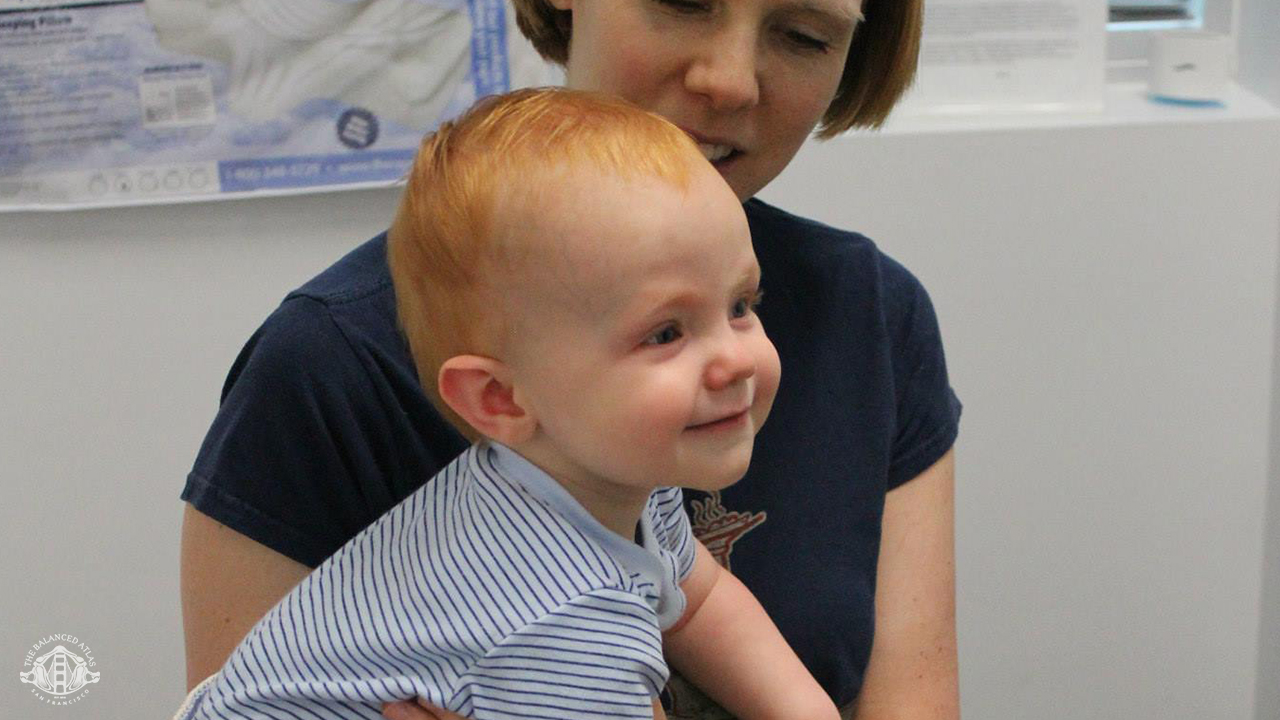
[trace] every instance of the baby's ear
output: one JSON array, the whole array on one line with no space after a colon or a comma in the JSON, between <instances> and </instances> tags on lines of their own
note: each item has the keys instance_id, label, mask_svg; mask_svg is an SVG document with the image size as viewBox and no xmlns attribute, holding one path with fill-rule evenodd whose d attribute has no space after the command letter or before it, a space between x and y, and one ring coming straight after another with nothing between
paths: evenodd
<instances>
[{"instance_id":1,"label":"baby's ear","mask_svg":"<svg viewBox=\"0 0 1280 720\"><path fill-rule=\"evenodd\" d=\"M512 447L527 440L536 426L534 419L515 401L508 368L499 360L475 355L460 355L448 359L442 364L438 377L438 389L441 397L453 411L482 435Z\"/></svg>"}]
</instances>

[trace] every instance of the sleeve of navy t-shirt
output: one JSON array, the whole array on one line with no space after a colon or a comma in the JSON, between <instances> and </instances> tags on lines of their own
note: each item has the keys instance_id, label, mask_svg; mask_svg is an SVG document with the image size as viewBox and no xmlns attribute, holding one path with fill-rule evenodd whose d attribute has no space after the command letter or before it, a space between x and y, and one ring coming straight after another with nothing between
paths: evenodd
<instances>
[{"instance_id":1,"label":"sleeve of navy t-shirt","mask_svg":"<svg viewBox=\"0 0 1280 720\"><path fill-rule=\"evenodd\" d=\"M470 443L436 411L422 391L407 345L396 323L393 290L386 265L385 232L358 247L297 290L291 292L248 341L233 364L223 388L219 409L180 496L203 514L272 549L311 567L317 566L360 531L414 491L467 448Z\"/></svg>"},{"instance_id":2,"label":"sleeve of navy t-shirt","mask_svg":"<svg viewBox=\"0 0 1280 720\"><path fill-rule=\"evenodd\" d=\"M324 304L302 296L286 300L251 337L232 367L223 390L220 408L189 476L182 498L223 524L308 565L315 566L365 526L363 485L355 476L363 445L369 441L357 406L370 400L366 375ZM321 524L305 525L306 518L323 519Z\"/></svg>"},{"instance_id":3,"label":"sleeve of navy t-shirt","mask_svg":"<svg viewBox=\"0 0 1280 720\"><path fill-rule=\"evenodd\" d=\"M949 382L939 323L929 295L917 278L900 264L881 252L880 274L884 299L886 329L891 344L896 407L896 428L888 474L887 489L893 489L916 477L943 456L956 441L961 405Z\"/></svg>"}]
</instances>

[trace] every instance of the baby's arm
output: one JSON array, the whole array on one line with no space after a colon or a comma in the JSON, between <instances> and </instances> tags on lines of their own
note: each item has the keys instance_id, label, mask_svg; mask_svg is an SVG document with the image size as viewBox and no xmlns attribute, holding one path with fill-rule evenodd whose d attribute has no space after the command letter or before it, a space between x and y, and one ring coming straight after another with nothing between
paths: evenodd
<instances>
[{"instance_id":1,"label":"baby's arm","mask_svg":"<svg viewBox=\"0 0 1280 720\"><path fill-rule=\"evenodd\" d=\"M704 546L698 541L693 568L682 585L688 606L680 621L663 635L664 653L672 667L736 717L746 720L836 720L839 716L836 707L793 652L756 599L742 583L716 563Z\"/></svg>"}]
</instances>

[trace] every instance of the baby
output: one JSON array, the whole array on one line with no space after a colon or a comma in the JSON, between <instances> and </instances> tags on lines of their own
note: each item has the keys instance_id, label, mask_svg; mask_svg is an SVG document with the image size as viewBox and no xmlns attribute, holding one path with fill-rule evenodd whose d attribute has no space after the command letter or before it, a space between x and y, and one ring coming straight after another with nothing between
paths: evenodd
<instances>
[{"instance_id":1,"label":"baby","mask_svg":"<svg viewBox=\"0 0 1280 720\"><path fill-rule=\"evenodd\" d=\"M296 587L252 629L219 673L193 692L182 718L379 718L383 703L413 698L470 718L662 718L658 697L672 666L739 718L835 719L839 714L744 586L719 566L692 535L679 489L719 490L741 479L751 459L754 436L768 415L779 381L779 359L754 313L760 278L742 205L689 137L665 120L607 96L541 88L490 98L423 141L387 241L400 320L426 393L474 445L417 491L355 537Z\"/></svg>"}]
</instances>

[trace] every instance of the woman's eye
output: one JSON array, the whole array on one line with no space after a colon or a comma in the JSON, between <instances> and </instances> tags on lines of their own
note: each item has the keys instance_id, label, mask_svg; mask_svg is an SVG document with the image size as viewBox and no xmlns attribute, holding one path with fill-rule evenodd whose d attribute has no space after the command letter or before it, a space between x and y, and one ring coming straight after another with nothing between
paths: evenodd
<instances>
[{"instance_id":1,"label":"woman's eye","mask_svg":"<svg viewBox=\"0 0 1280 720\"><path fill-rule=\"evenodd\" d=\"M803 49L821 52L825 52L830 49L830 44L825 41L810 35L806 33L793 30L787 30L785 35L789 42Z\"/></svg>"},{"instance_id":2,"label":"woman's eye","mask_svg":"<svg viewBox=\"0 0 1280 720\"><path fill-rule=\"evenodd\" d=\"M669 325L664 327L648 337L643 343L647 345L662 345L669 344L678 340L681 336L679 329L674 325Z\"/></svg>"},{"instance_id":3,"label":"woman's eye","mask_svg":"<svg viewBox=\"0 0 1280 720\"><path fill-rule=\"evenodd\" d=\"M698 2L694 0L653 0L657 3L673 10L684 13L693 13L705 11L709 8L707 2Z\"/></svg>"}]
</instances>

